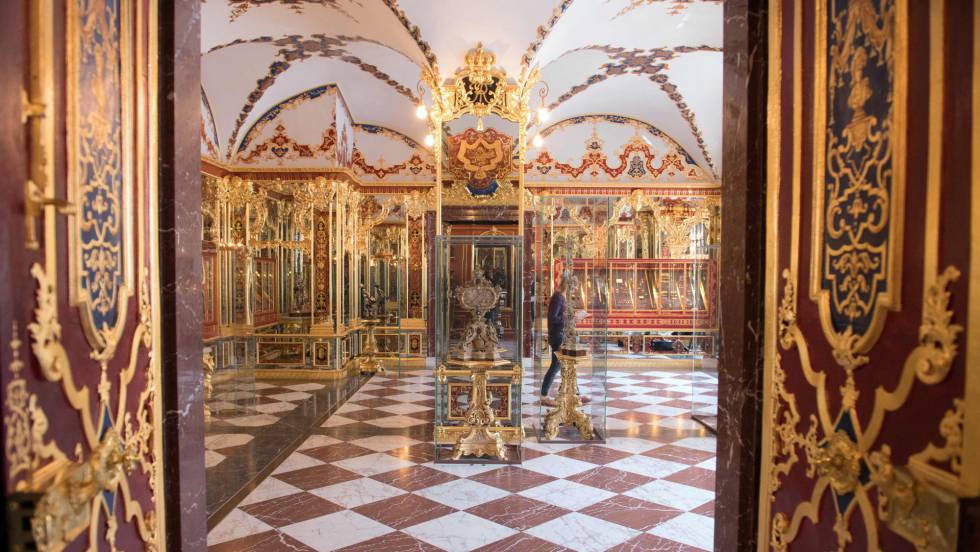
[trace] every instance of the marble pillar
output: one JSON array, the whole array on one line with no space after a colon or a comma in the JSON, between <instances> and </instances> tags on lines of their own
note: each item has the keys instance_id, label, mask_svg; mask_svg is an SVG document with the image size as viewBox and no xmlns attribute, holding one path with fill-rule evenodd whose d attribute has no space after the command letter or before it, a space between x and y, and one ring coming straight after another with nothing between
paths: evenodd
<instances>
[{"instance_id":1,"label":"marble pillar","mask_svg":"<svg viewBox=\"0 0 980 552\"><path fill-rule=\"evenodd\" d=\"M161 346L162 369L161 388L164 423L164 459L164 488L160 492L160 499L165 500L167 550L205 550L207 539L204 454L204 411L201 326L202 303L201 192L199 136L200 128L200 2L196 0L159 2L159 77L157 95L159 106L158 135L159 157L159 244Z\"/></svg>"},{"instance_id":2,"label":"marble pillar","mask_svg":"<svg viewBox=\"0 0 980 552\"><path fill-rule=\"evenodd\" d=\"M722 200L721 297L721 346L719 362L719 387L715 535L715 550L752 550L756 548L763 370L763 357L766 177L767 51L768 14L767 3L761 0L730 0L724 3L723 150Z\"/></svg>"}]
</instances>

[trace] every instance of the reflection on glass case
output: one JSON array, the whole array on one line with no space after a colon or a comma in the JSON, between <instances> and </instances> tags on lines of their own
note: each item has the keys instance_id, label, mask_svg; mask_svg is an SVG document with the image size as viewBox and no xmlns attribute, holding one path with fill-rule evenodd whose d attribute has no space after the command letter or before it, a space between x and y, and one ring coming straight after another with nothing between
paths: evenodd
<instances>
[{"instance_id":1,"label":"reflection on glass case","mask_svg":"<svg viewBox=\"0 0 980 552\"><path fill-rule=\"evenodd\" d=\"M694 339L695 336L717 336L717 321L721 319L718 309L706 309L695 314L695 319L692 324L691 338L688 347L690 355L692 381L690 395L691 417L702 424L709 430L716 433L718 424L718 369L720 341L713 339ZM716 265L719 253L717 243L705 247L707 258L705 266L711 271ZM707 278L706 280L710 292L709 296L712 305L721 305L717 298L720 290L717 278ZM702 333L707 328L706 332Z\"/></svg>"},{"instance_id":2,"label":"reflection on glass case","mask_svg":"<svg viewBox=\"0 0 980 552\"><path fill-rule=\"evenodd\" d=\"M601 197L541 196L533 227L535 279L533 342L535 408L530 420L540 441L580 442L605 440L606 431L606 332L611 304L618 300L611 292L610 280L612 273L607 253L609 245L608 221L612 215L613 200Z\"/></svg>"},{"instance_id":3,"label":"reflection on glass case","mask_svg":"<svg viewBox=\"0 0 980 552\"><path fill-rule=\"evenodd\" d=\"M522 280L522 244L517 236L438 236L435 243L436 361L435 462L459 461L520 462L523 436L521 400L522 300L519 284Z\"/></svg>"}]
</instances>

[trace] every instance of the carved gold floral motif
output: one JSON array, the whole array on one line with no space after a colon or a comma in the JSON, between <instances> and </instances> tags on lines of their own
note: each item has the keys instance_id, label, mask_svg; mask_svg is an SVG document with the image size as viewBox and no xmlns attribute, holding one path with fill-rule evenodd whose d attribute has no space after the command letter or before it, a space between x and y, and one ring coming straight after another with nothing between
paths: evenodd
<instances>
[{"instance_id":1,"label":"carved gold floral motif","mask_svg":"<svg viewBox=\"0 0 980 552\"><path fill-rule=\"evenodd\" d=\"M901 198L904 192L904 133L896 127L896 114L904 114L903 76L895 62L906 54L897 47L905 43L896 34L896 0L824 1L818 21L817 120L814 125L816 151L811 282L811 296L818 302L823 329L835 352L835 357L851 378L854 369L867 361L859 355L870 350L882 328L886 309L898 309L901 283L900 263L903 217Z\"/></svg>"},{"instance_id":2,"label":"carved gold floral motif","mask_svg":"<svg viewBox=\"0 0 980 552\"><path fill-rule=\"evenodd\" d=\"M118 0L80 0L68 3L68 93L68 200L76 206L77 213L70 220L69 240L70 300L80 308L83 328L92 347L111 355L125 323L127 304L132 291L132 240L133 200L129 186L133 177L132 138L130 134L133 124L131 18L131 3Z\"/></svg>"},{"instance_id":3,"label":"carved gold floral motif","mask_svg":"<svg viewBox=\"0 0 980 552\"><path fill-rule=\"evenodd\" d=\"M117 410L114 416L110 408L110 397L114 389L106 374L106 360L95 351L92 357L101 363L102 371L98 392L100 398L94 411L91 407L89 388L75 386L70 360L61 342L61 326L58 320L53 282L40 264L34 264L31 271L38 283L35 321L28 326L32 339L32 348L42 373L49 381L61 383L69 403L79 414L88 451L86 456L80 443L76 449L77 460L72 462L53 444L44 444L43 439L48 427L47 418L31 395L28 405L31 430L28 449L30 470L26 478L16 484L16 488L44 492L36 509L32 524L35 538L43 550L60 550L87 529L90 544L97 542L98 519L104 519L108 544L114 550L117 525L116 508L122 508L124 520L134 519L138 533L149 550L156 550L157 526L155 507L144 513L140 503L131 497L127 474L137 465L147 477L151 500L155 502L158 465L155 450L156 377L153 362L146 360L144 386L138 399L135 419L127 407L127 391L140 362L139 349L152 347L152 314L147 269L140 285L140 311L134 332L129 364L118 374ZM114 494L119 500L107 501L104 493ZM25 443L23 436L17 436L17 443ZM104 518L99 514L109 512Z\"/></svg>"}]
</instances>

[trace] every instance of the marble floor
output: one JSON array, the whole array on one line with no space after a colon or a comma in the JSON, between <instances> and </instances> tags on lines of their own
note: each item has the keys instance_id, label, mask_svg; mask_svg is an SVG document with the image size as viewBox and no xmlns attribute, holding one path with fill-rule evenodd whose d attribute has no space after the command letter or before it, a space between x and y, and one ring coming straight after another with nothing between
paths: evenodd
<instances>
[{"instance_id":1,"label":"marble floor","mask_svg":"<svg viewBox=\"0 0 980 552\"><path fill-rule=\"evenodd\" d=\"M363 379L355 378L339 381L305 382L293 380L274 380L256 381L253 372L248 370L235 370L217 376L208 405L212 414L205 431L205 456L208 517L214 524L282 459L283 455L293 451L311 431L356 392Z\"/></svg>"},{"instance_id":2,"label":"marble floor","mask_svg":"<svg viewBox=\"0 0 980 552\"><path fill-rule=\"evenodd\" d=\"M373 377L316 429L209 533L210 551L467 551L684 551L712 550L716 439L691 417L692 410L709 413L717 402L717 380L707 374L649 369L608 371L607 436L604 444L540 444L529 428L521 465L435 463L432 441L435 384L425 371ZM532 382L525 384L525 414L537 411Z\"/></svg>"}]
</instances>

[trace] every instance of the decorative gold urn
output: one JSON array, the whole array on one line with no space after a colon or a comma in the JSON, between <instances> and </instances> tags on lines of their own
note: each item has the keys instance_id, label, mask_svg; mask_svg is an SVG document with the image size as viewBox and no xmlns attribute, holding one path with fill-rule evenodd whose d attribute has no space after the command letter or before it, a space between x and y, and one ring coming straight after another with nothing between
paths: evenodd
<instances>
[{"instance_id":1,"label":"decorative gold urn","mask_svg":"<svg viewBox=\"0 0 980 552\"><path fill-rule=\"evenodd\" d=\"M465 455L494 457L506 461L507 453L503 439L500 434L489 429L499 425L491 405L493 397L487 390L488 370L497 369L510 363L500 357L500 350L497 331L486 319L486 313L497 304L502 290L489 282L482 273L477 273L471 282L456 289L454 296L463 309L471 312L471 318L464 329L461 340L451 352L447 365L469 370L472 383L470 401L465 417L466 423L471 429L467 434L461 435L454 445L452 459L457 460Z\"/></svg>"}]
</instances>

